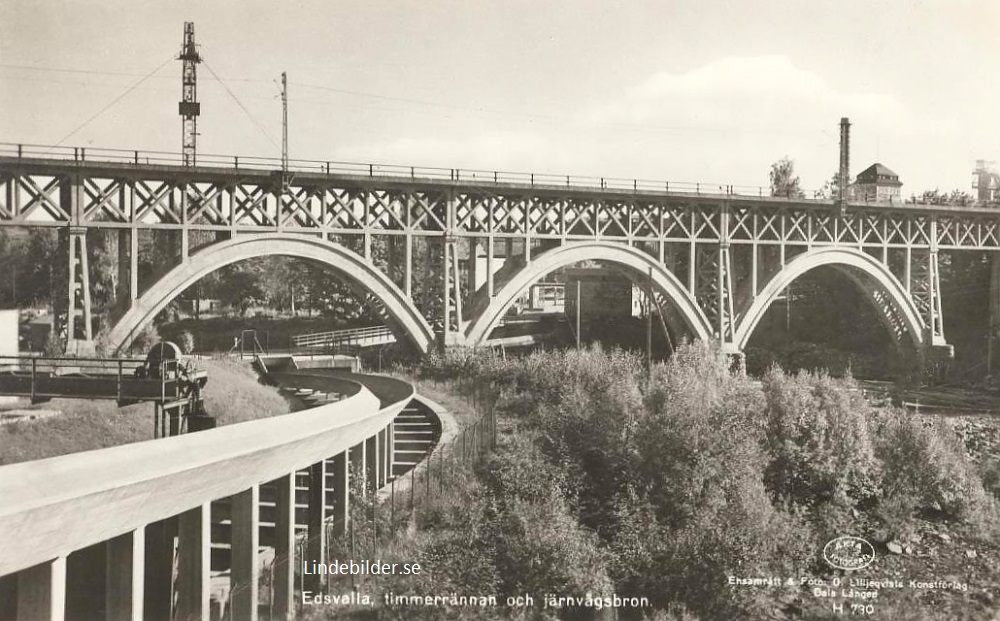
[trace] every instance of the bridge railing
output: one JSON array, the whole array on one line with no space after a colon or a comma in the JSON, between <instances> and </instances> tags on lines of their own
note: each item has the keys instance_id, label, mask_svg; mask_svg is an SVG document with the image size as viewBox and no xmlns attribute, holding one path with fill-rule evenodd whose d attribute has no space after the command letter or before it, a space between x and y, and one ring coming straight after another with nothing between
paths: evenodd
<instances>
[{"instance_id":1,"label":"bridge railing","mask_svg":"<svg viewBox=\"0 0 1000 621\"><path fill-rule=\"evenodd\" d=\"M326 175L344 175L375 178L446 181L501 185L519 185L640 192L721 195L798 200L830 200L822 191L803 191L800 195L772 196L769 187L748 185L656 180L645 179L470 169L299 159L290 159L288 163L287 172ZM0 143L0 157L55 160L83 163L105 163L136 166L185 166L183 155L177 152L151 151L9 143ZM282 161L278 158L208 154L197 154L197 168L283 172ZM921 199L912 199L898 203L956 206L954 202L946 199L941 202L927 202ZM998 207L997 203L974 200L956 205ZM869 202L866 198L850 202Z\"/></svg>"},{"instance_id":2,"label":"bridge railing","mask_svg":"<svg viewBox=\"0 0 1000 621\"><path fill-rule=\"evenodd\" d=\"M292 342L295 347L321 347L351 345L359 345L367 341L390 338L394 334L387 326L370 327L293 335Z\"/></svg>"},{"instance_id":3,"label":"bridge railing","mask_svg":"<svg viewBox=\"0 0 1000 621\"><path fill-rule=\"evenodd\" d=\"M185 368L179 360L163 360L151 369L146 360L119 358L112 359L11 356L0 356L0 394L29 397L33 400L59 397L126 400L163 401L178 398L181 378Z\"/></svg>"},{"instance_id":4,"label":"bridge railing","mask_svg":"<svg viewBox=\"0 0 1000 621\"><path fill-rule=\"evenodd\" d=\"M714 195L769 196L771 191L767 187L716 183L673 181L628 178L474 169L469 169L298 159L290 159L287 172L329 175L345 175L378 178L407 178L413 180L428 180L466 182L481 184L547 186L641 192L667 192ZM7 143L0 143L0 157L55 160L82 163L104 163L138 166L184 166L183 156L177 152L149 151ZM281 172L283 168L280 158L210 154L198 153L195 167Z\"/></svg>"}]
</instances>

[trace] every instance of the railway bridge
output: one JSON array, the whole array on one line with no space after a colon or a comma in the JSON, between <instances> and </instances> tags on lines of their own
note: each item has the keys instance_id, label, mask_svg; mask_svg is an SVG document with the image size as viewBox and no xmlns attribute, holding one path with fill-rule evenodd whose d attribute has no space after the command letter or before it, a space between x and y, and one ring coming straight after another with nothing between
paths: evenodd
<instances>
[{"instance_id":1,"label":"railway bridge","mask_svg":"<svg viewBox=\"0 0 1000 621\"><path fill-rule=\"evenodd\" d=\"M68 234L68 332L72 345L93 340L87 233L98 229L117 233L119 306L108 339L115 350L123 349L168 303L203 276L226 265L256 256L288 255L319 263L346 280L357 292L377 300L396 336L425 351L435 346L481 344L524 289L554 270L584 260L608 263L651 290L671 329L694 338L719 340L726 352L740 354L770 304L799 276L819 266L830 266L848 275L874 304L896 343L927 358L951 354L944 332L939 271L940 253L1000 250L1000 212L982 207L876 204L768 196L764 188L293 160L285 166L273 159L200 155L196 166L184 165L180 154L0 144L0 226L59 227ZM139 278L140 236L166 240L176 260L153 276Z\"/></svg>"}]
</instances>

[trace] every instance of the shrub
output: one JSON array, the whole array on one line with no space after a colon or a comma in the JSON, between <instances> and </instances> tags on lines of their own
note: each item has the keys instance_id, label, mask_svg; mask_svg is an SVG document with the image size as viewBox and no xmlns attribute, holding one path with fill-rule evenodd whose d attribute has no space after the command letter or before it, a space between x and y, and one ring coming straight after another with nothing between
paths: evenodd
<instances>
[{"instance_id":1,"label":"shrub","mask_svg":"<svg viewBox=\"0 0 1000 621\"><path fill-rule=\"evenodd\" d=\"M130 346L130 351L138 351L141 355L145 355L152 347L156 343L160 340L159 334L154 326L150 324L142 329L134 338Z\"/></svg>"},{"instance_id":2,"label":"shrub","mask_svg":"<svg viewBox=\"0 0 1000 621\"><path fill-rule=\"evenodd\" d=\"M993 505L974 466L968 458L961 441L945 421L938 419L926 419L900 411L894 411L886 415L879 431L878 454L883 463L885 475L885 499L907 499L914 507L939 509L947 516L971 522L977 522L992 510Z\"/></svg>"},{"instance_id":3,"label":"shrub","mask_svg":"<svg viewBox=\"0 0 1000 621\"><path fill-rule=\"evenodd\" d=\"M646 415L638 422L635 437L635 449L640 482L663 525L673 528L682 527L707 507L705 503L712 502L714 490L729 490L744 483L747 473L761 473L764 467L763 455L759 447L760 430L759 413L763 406L759 391L746 378L730 375L728 360L715 348L700 343L680 348L667 364L656 369L646 396Z\"/></svg>"},{"instance_id":4,"label":"shrub","mask_svg":"<svg viewBox=\"0 0 1000 621\"><path fill-rule=\"evenodd\" d=\"M983 462L980 467L980 472L983 485L985 489L989 492L1000 502L1000 458L993 458Z\"/></svg>"},{"instance_id":5,"label":"shrub","mask_svg":"<svg viewBox=\"0 0 1000 621\"><path fill-rule=\"evenodd\" d=\"M63 356L65 354L66 344L62 338L53 331L47 335L44 347L44 353L46 356L53 357Z\"/></svg>"},{"instance_id":6,"label":"shrub","mask_svg":"<svg viewBox=\"0 0 1000 621\"><path fill-rule=\"evenodd\" d=\"M703 496L701 505L683 527L671 530L655 558L656 582L650 592L661 598L660 605L679 600L697 614L713 619L746 619L767 618L774 607L773 594L763 590L720 588L730 575L804 575L815 559L816 537L800 514L786 512L773 506L759 476L747 473L743 476L733 476L728 485L713 486Z\"/></svg>"},{"instance_id":7,"label":"shrub","mask_svg":"<svg viewBox=\"0 0 1000 621\"><path fill-rule=\"evenodd\" d=\"M826 375L801 372L795 376L787 375L777 368L772 368L763 378L763 388L767 403L765 445L770 459L764 479L772 493L809 505L832 502L841 506L851 506L874 499L880 492L880 473L873 446L869 420L872 410L859 391L854 390L850 380L836 380Z\"/></svg>"},{"instance_id":8,"label":"shrub","mask_svg":"<svg viewBox=\"0 0 1000 621\"><path fill-rule=\"evenodd\" d=\"M184 354L189 354L193 352L195 347L195 340L193 334L187 330L183 330L176 337L176 343L180 349Z\"/></svg>"}]
</instances>

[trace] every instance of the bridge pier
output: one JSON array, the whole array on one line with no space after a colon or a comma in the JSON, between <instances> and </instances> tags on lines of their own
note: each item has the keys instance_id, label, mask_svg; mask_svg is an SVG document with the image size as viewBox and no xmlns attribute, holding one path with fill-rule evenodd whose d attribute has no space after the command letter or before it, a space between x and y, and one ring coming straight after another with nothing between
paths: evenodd
<instances>
[{"instance_id":1,"label":"bridge pier","mask_svg":"<svg viewBox=\"0 0 1000 621\"><path fill-rule=\"evenodd\" d=\"M118 276L116 297L121 307L126 309L132 306L138 298L138 258L139 252L138 237L138 229L133 227L128 229L119 229L117 242Z\"/></svg>"}]
</instances>

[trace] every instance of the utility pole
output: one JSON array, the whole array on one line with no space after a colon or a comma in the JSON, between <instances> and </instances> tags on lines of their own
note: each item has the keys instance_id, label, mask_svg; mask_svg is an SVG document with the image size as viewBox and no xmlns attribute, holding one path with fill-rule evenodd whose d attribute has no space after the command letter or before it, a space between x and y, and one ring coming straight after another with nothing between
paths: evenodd
<instances>
[{"instance_id":1,"label":"utility pole","mask_svg":"<svg viewBox=\"0 0 1000 621\"><path fill-rule=\"evenodd\" d=\"M282 126L282 172L287 174L288 168L288 122L287 105L288 101L287 94L287 76L286 72L282 72L281 77L281 81L282 91L281 95L283 115Z\"/></svg>"},{"instance_id":2,"label":"utility pole","mask_svg":"<svg viewBox=\"0 0 1000 621\"><path fill-rule=\"evenodd\" d=\"M183 61L182 82L182 99L179 103L178 111L182 118L182 157L184 166L194 166L196 162L197 118L200 114L200 104L197 100L197 76L196 65L202 61L195 43L194 26L193 22L184 22L184 38L179 60Z\"/></svg>"}]
</instances>

